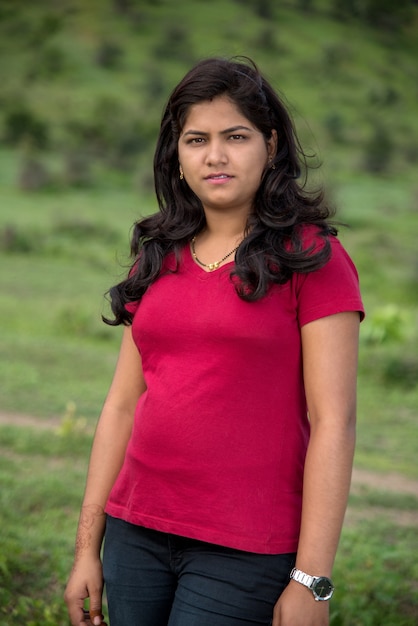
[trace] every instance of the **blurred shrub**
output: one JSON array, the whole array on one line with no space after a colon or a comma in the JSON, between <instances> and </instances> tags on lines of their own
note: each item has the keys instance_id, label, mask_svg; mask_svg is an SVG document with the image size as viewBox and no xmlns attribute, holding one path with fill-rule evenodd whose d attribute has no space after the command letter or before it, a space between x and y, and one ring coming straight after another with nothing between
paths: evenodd
<instances>
[{"instance_id":1,"label":"blurred shrub","mask_svg":"<svg viewBox=\"0 0 418 626\"><path fill-rule=\"evenodd\" d=\"M64 73L70 66L67 54L62 50L60 46L52 43L42 47L33 54L25 77L30 81L38 79L52 79Z\"/></svg>"},{"instance_id":2,"label":"blurred shrub","mask_svg":"<svg viewBox=\"0 0 418 626\"><path fill-rule=\"evenodd\" d=\"M297 5L300 10L304 12L309 12L313 10L314 8L314 0L298 0L298 1Z\"/></svg>"},{"instance_id":3,"label":"blurred shrub","mask_svg":"<svg viewBox=\"0 0 418 626\"><path fill-rule=\"evenodd\" d=\"M85 186L92 183L92 169L95 162L103 163L112 168L122 171L132 171L135 166L138 155L148 151L154 143L157 130L154 123L147 116L136 110L132 111L128 108L115 96L102 96L96 100L91 112L81 118L67 119L66 124L66 132L68 139L63 147L66 151L65 164L65 183L78 186Z\"/></svg>"},{"instance_id":4,"label":"blurred shrub","mask_svg":"<svg viewBox=\"0 0 418 626\"><path fill-rule=\"evenodd\" d=\"M389 130L386 126L378 122L374 122L370 138L368 140L364 146L364 157L363 161L365 169L369 172L376 174L381 174L388 170L390 164L392 159L394 147L394 143L391 132Z\"/></svg>"},{"instance_id":5,"label":"blurred shrub","mask_svg":"<svg viewBox=\"0 0 418 626\"><path fill-rule=\"evenodd\" d=\"M282 57L286 52L286 48L279 43L278 36L278 31L276 27L270 24L267 24L262 27L258 33L254 41L254 45L259 49L270 53L275 52L280 52Z\"/></svg>"},{"instance_id":6,"label":"blurred shrub","mask_svg":"<svg viewBox=\"0 0 418 626\"><path fill-rule=\"evenodd\" d=\"M68 437L74 434L81 435L87 432L88 423L85 417L81 417L77 415L77 405L73 402L68 402L66 406L66 410L60 422L60 424L56 432L59 437Z\"/></svg>"},{"instance_id":7,"label":"blurred shrub","mask_svg":"<svg viewBox=\"0 0 418 626\"><path fill-rule=\"evenodd\" d=\"M329 136L334 142L339 143L343 143L345 139L344 129L345 125L344 119L341 113L332 111L324 118L323 124Z\"/></svg>"},{"instance_id":8,"label":"blurred shrub","mask_svg":"<svg viewBox=\"0 0 418 626\"><path fill-rule=\"evenodd\" d=\"M414 1L408 0L398 0L395 2L392 0L332 0L331 5L331 13L338 19L343 20L353 18L358 18L367 24L379 30L380 29L391 32L396 31L401 27L408 22L412 14Z\"/></svg>"},{"instance_id":9,"label":"blurred shrub","mask_svg":"<svg viewBox=\"0 0 418 626\"><path fill-rule=\"evenodd\" d=\"M254 10L256 14L263 19L268 20L273 19L274 15L274 7L276 3L276 0L254 0Z\"/></svg>"},{"instance_id":10,"label":"blurred shrub","mask_svg":"<svg viewBox=\"0 0 418 626\"><path fill-rule=\"evenodd\" d=\"M25 191L35 191L49 187L53 182L52 177L47 167L41 159L35 156L25 156L22 160L18 177L18 184L19 188Z\"/></svg>"},{"instance_id":11,"label":"blurred shrub","mask_svg":"<svg viewBox=\"0 0 418 626\"><path fill-rule=\"evenodd\" d=\"M390 304L379 308L370 315L365 326L362 330L361 337L366 343L377 344L392 342L403 342L413 328L412 324L407 311L394 304Z\"/></svg>"},{"instance_id":12,"label":"blurred shrub","mask_svg":"<svg viewBox=\"0 0 418 626\"><path fill-rule=\"evenodd\" d=\"M101 67L111 70L120 68L121 62L124 55L124 51L122 47L117 44L113 42L107 41L102 41L99 46L96 52L95 57L95 62Z\"/></svg>"},{"instance_id":13,"label":"blurred shrub","mask_svg":"<svg viewBox=\"0 0 418 626\"><path fill-rule=\"evenodd\" d=\"M65 14L60 14L56 11L51 10L43 13L40 11L32 15L32 19L28 18L27 25L28 32L27 35L27 41L30 46L36 49L38 49L46 44L49 39L61 31L64 25L66 17ZM14 15L22 19L26 14L22 11L17 12L15 8Z\"/></svg>"},{"instance_id":14,"label":"blurred shrub","mask_svg":"<svg viewBox=\"0 0 418 626\"><path fill-rule=\"evenodd\" d=\"M114 247L120 242L120 233L106 224L90 222L82 219L61 220L48 228L34 230L33 225L6 225L0 229L0 250L9 253L17 253L72 256L76 249L79 256L84 254L88 258L97 251L91 252L93 245L97 242L101 251L106 251L106 245Z\"/></svg>"},{"instance_id":15,"label":"blurred shrub","mask_svg":"<svg viewBox=\"0 0 418 626\"><path fill-rule=\"evenodd\" d=\"M39 247L40 238L38 233L27 231L14 225L5 225L0 231L0 249L2 252L13 253L31 253L36 251Z\"/></svg>"},{"instance_id":16,"label":"blurred shrub","mask_svg":"<svg viewBox=\"0 0 418 626\"><path fill-rule=\"evenodd\" d=\"M367 23L375 28L390 31L397 31L402 25L406 24L411 17L414 3L410 0L396 0L396 2L392 0L363 0L362 4L362 17Z\"/></svg>"},{"instance_id":17,"label":"blurred shrub","mask_svg":"<svg viewBox=\"0 0 418 626\"><path fill-rule=\"evenodd\" d=\"M394 386L406 389L413 389L418 383L418 356L414 347L416 343L415 339L416 331L414 316L411 312L396 305L392 304L378 309L371 314L361 333L361 340L368 346L368 350L362 352L362 369L373 374L381 384Z\"/></svg>"},{"instance_id":18,"label":"blurred shrub","mask_svg":"<svg viewBox=\"0 0 418 626\"><path fill-rule=\"evenodd\" d=\"M92 165L92 157L84 151L75 149L66 153L64 159L64 166L63 183L68 186L85 188L93 186Z\"/></svg>"},{"instance_id":19,"label":"blurred shrub","mask_svg":"<svg viewBox=\"0 0 418 626\"><path fill-rule=\"evenodd\" d=\"M157 100L164 101L169 88L158 66L151 61L146 64L144 68L145 84L144 93L145 91L145 96L155 107L155 101Z\"/></svg>"},{"instance_id":20,"label":"blurred shrub","mask_svg":"<svg viewBox=\"0 0 418 626\"><path fill-rule=\"evenodd\" d=\"M345 43L334 43L324 44L322 50L322 67L326 74L338 72L343 64L351 58L352 54L351 47Z\"/></svg>"},{"instance_id":21,"label":"blurred shrub","mask_svg":"<svg viewBox=\"0 0 418 626\"><path fill-rule=\"evenodd\" d=\"M30 141L31 145L40 149L44 149L48 147L49 143L49 133L48 124L37 116L28 108L24 105L14 104L14 109L5 114L4 123L4 132L3 139L8 145L15 146L19 145L24 141ZM10 108L13 103L9 103Z\"/></svg>"},{"instance_id":22,"label":"blurred shrub","mask_svg":"<svg viewBox=\"0 0 418 626\"><path fill-rule=\"evenodd\" d=\"M236 2L244 6L246 6L256 14L260 18L269 20L274 17L274 9L277 4L275 0L236 0Z\"/></svg>"},{"instance_id":23,"label":"blurred shrub","mask_svg":"<svg viewBox=\"0 0 418 626\"><path fill-rule=\"evenodd\" d=\"M99 316L94 314L79 303L73 303L64 307L57 312L54 322L55 331L59 334L77 338L90 339L95 341L104 342L112 341L114 336L110 327L104 324ZM82 423L74 417L76 410L69 402L63 421L73 433L70 427L73 420L79 425Z\"/></svg>"},{"instance_id":24,"label":"blurred shrub","mask_svg":"<svg viewBox=\"0 0 418 626\"><path fill-rule=\"evenodd\" d=\"M390 356L384 364L383 373L383 379L384 383L401 387L408 389L411 389L418 385L418 356L415 354L406 354L404 352Z\"/></svg>"},{"instance_id":25,"label":"blurred shrub","mask_svg":"<svg viewBox=\"0 0 418 626\"><path fill-rule=\"evenodd\" d=\"M399 102L401 96L395 88L391 85L382 85L377 89L375 88L370 90L369 95L369 99L371 104L375 106L391 106Z\"/></svg>"},{"instance_id":26,"label":"blurred shrub","mask_svg":"<svg viewBox=\"0 0 418 626\"><path fill-rule=\"evenodd\" d=\"M331 5L331 9L332 15L338 19L344 20L348 18L358 17L360 13L360 0L332 0Z\"/></svg>"},{"instance_id":27,"label":"blurred shrub","mask_svg":"<svg viewBox=\"0 0 418 626\"><path fill-rule=\"evenodd\" d=\"M405 143L402 148L402 152L403 152L408 163L418 163L418 144L414 138L409 138Z\"/></svg>"},{"instance_id":28,"label":"blurred shrub","mask_svg":"<svg viewBox=\"0 0 418 626\"><path fill-rule=\"evenodd\" d=\"M112 0L112 4L114 8L115 11L121 14L125 14L129 15L129 14L132 9L134 3L130 0Z\"/></svg>"},{"instance_id":29,"label":"blurred shrub","mask_svg":"<svg viewBox=\"0 0 418 626\"><path fill-rule=\"evenodd\" d=\"M79 243L82 241L89 242L93 240L97 240L103 243L115 244L119 242L120 238L119 232L106 224L99 222L94 222L86 219L78 218L63 219L56 222L52 228L52 235L62 235L70 238Z\"/></svg>"},{"instance_id":30,"label":"blurred shrub","mask_svg":"<svg viewBox=\"0 0 418 626\"><path fill-rule=\"evenodd\" d=\"M68 335L80 337L84 337L93 334L94 322L89 312L87 312L77 305L67 306L58 313L56 317L55 326L59 332Z\"/></svg>"},{"instance_id":31,"label":"blurred shrub","mask_svg":"<svg viewBox=\"0 0 418 626\"><path fill-rule=\"evenodd\" d=\"M165 26L162 31L160 39L154 47L154 54L157 59L172 59L190 64L193 62L194 55L193 52L193 47L189 37L189 32L186 26L179 24L171 24Z\"/></svg>"}]
</instances>

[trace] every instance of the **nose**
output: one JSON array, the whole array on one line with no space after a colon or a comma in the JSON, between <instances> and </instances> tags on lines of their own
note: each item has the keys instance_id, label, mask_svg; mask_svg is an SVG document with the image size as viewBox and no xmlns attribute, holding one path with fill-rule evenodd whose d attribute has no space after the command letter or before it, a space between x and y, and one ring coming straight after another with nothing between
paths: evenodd
<instances>
[{"instance_id":1,"label":"nose","mask_svg":"<svg viewBox=\"0 0 418 626\"><path fill-rule=\"evenodd\" d=\"M220 140L216 139L211 141L207 143L206 160L206 165L217 165L222 163L224 164L228 161L224 143Z\"/></svg>"}]
</instances>

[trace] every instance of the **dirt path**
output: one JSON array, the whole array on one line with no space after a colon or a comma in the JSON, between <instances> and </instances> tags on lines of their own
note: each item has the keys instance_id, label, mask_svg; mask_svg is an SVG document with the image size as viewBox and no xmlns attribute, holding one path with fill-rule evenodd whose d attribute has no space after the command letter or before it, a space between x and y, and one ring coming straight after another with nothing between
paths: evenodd
<instances>
[{"instance_id":1,"label":"dirt path","mask_svg":"<svg viewBox=\"0 0 418 626\"><path fill-rule=\"evenodd\" d=\"M354 467L351 490L353 494L360 494L364 488L395 494L404 494L418 497L418 481L397 473L379 473ZM381 518L389 520L399 525L418 527L418 510L397 510L393 508L372 506L366 508L350 506L347 511L346 518L346 524L353 524L363 519ZM61 418L42 418L25 415L0 412L0 426L7 425L44 430L53 430L58 428L61 423Z\"/></svg>"},{"instance_id":2,"label":"dirt path","mask_svg":"<svg viewBox=\"0 0 418 626\"><path fill-rule=\"evenodd\" d=\"M51 430L59 427L61 420L60 418L42 418L19 414L13 414L2 412L0 412L0 425L25 427L34 428L40 430Z\"/></svg>"}]
</instances>

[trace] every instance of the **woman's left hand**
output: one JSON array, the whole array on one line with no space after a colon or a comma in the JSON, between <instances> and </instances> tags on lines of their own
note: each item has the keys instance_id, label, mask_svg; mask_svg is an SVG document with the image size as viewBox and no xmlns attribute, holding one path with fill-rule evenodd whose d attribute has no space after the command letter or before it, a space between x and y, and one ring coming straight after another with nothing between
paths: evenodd
<instances>
[{"instance_id":1,"label":"woman's left hand","mask_svg":"<svg viewBox=\"0 0 418 626\"><path fill-rule=\"evenodd\" d=\"M282 594L275 606L273 616L272 626L329 626L329 601L316 601L310 591L299 584L291 581Z\"/></svg>"}]
</instances>

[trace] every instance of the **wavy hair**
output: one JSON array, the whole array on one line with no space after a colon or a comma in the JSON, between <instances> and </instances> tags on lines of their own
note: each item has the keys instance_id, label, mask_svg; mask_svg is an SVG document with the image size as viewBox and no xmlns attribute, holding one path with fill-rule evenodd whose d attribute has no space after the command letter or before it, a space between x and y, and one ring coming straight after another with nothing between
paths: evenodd
<instances>
[{"instance_id":1,"label":"wavy hair","mask_svg":"<svg viewBox=\"0 0 418 626\"><path fill-rule=\"evenodd\" d=\"M172 92L164 111L154 157L154 180L159 212L135 223L131 241L132 266L128 277L108 291L114 320L104 319L110 325L128 324L132 323L132 315L126 308L126 304L140 300L149 286L159 277L165 256L173 252L179 260L181 249L205 227L205 215L201 202L184 180L179 179L178 140L191 106L217 97L226 95L240 111L268 140L275 128L278 138L277 151L271 166L265 170L247 223L246 234L236 253L234 269L231 274L238 296L247 301L255 301L264 296L270 285L286 283L294 272L306 273L321 268L330 256L329 234L336 234L336 229L327 222L332 212L324 202L322 191L310 192L305 189L307 166L307 159L298 139L292 119L285 105L251 59L242 58L236 59L210 58L200 61L190 70ZM305 224L315 224L325 244L315 249L303 245L301 226Z\"/></svg>"}]
</instances>

